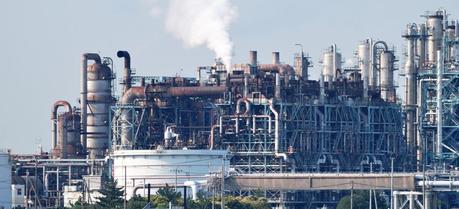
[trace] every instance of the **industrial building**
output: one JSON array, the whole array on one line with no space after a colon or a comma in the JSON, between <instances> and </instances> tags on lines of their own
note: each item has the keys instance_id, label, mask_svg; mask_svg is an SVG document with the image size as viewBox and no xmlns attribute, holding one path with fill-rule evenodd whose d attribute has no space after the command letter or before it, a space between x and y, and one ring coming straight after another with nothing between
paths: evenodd
<instances>
[{"instance_id":1,"label":"industrial building","mask_svg":"<svg viewBox=\"0 0 459 209\"><path fill-rule=\"evenodd\" d=\"M51 113L51 135L52 147L49 153L43 152L38 155L13 155L13 178L23 179L22 187L26 206L55 207L66 206L81 197L88 202L95 201L103 179L112 177L126 189L126 199L136 194L145 196L147 184L156 188L166 185L189 186L194 194L199 188L210 191L209 177L221 175L308 173L356 173L415 172L444 170L444 174L457 168L459 129L459 21L448 21L446 10L438 10L425 16L427 20L422 24L409 24L403 36L407 42L404 69L399 71L394 48L384 41L368 38L356 45L356 66L344 66L342 55L335 43L326 49L321 61L320 78L315 80L309 77L313 62L302 51L294 56L294 64L281 62L279 52L272 52L272 61L268 63L259 62L256 51L249 51L247 62L225 66L218 58L214 64L196 67L196 78L150 75L138 76L132 74L131 57L127 51L117 51L117 57L124 60L123 75L115 77L112 58L102 58L97 53L82 54L80 104L74 106L66 101L55 101ZM275 208L303 208L334 207L345 192L336 190L317 191L277 190L271 188L263 193ZM395 78L401 73L405 79L405 95L397 95ZM253 191L241 189L232 193L248 195ZM118 95L114 89L118 83L122 87Z\"/></svg>"}]
</instances>

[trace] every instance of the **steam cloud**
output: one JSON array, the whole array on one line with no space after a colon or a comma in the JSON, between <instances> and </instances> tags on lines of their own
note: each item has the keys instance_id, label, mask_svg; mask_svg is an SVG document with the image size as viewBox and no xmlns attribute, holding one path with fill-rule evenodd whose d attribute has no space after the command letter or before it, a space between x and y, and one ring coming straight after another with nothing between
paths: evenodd
<instances>
[{"instance_id":1,"label":"steam cloud","mask_svg":"<svg viewBox=\"0 0 459 209\"><path fill-rule=\"evenodd\" d=\"M166 18L166 30L172 33L179 39L183 41L186 47L194 47L204 45L215 53L217 58L221 58L223 62L227 67L231 65L232 52L233 44L230 39L229 30L229 26L236 17L237 13L236 8L232 6L230 0L171 0Z\"/></svg>"}]
</instances>

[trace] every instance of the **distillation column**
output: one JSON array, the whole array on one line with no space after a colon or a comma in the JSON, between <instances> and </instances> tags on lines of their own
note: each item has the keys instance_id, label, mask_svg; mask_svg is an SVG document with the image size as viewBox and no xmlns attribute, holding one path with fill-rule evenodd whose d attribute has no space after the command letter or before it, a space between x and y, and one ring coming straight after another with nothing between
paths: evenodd
<instances>
[{"instance_id":1,"label":"distillation column","mask_svg":"<svg viewBox=\"0 0 459 209\"><path fill-rule=\"evenodd\" d=\"M386 101L391 102L395 102L396 98L395 92L394 81L393 83L394 78L393 73L394 75L394 57L393 52L389 51L383 51L380 56L380 78L381 94L381 98Z\"/></svg>"},{"instance_id":2,"label":"distillation column","mask_svg":"<svg viewBox=\"0 0 459 209\"><path fill-rule=\"evenodd\" d=\"M406 32L403 36L407 41L407 54L405 66L406 88L405 109L406 107L406 137L409 144L412 148L411 153L415 153L417 143L416 138L416 129L415 122L416 124L417 92L417 69L415 65L415 47L416 41L418 37L417 32L417 28L416 24L408 24ZM419 152L418 154L418 160L420 159Z\"/></svg>"},{"instance_id":3,"label":"distillation column","mask_svg":"<svg viewBox=\"0 0 459 209\"><path fill-rule=\"evenodd\" d=\"M443 35L443 11L438 11L434 13L436 14L428 15L427 18L427 31L428 35L427 48L428 48L427 55L427 59L429 64L434 66L437 60L437 50L441 50Z\"/></svg>"},{"instance_id":4,"label":"distillation column","mask_svg":"<svg viewBox=\"0 0 459 209\"><path fill-rule=\"evenodd\" d=\"M370 61L370 53L371 39L367 39L358 45L358 57L359 69L361 74L361 78L363 82L363 96L365 101L367 101L368 97L368 85L369 81Z\"/></svg>"}]
</instances>

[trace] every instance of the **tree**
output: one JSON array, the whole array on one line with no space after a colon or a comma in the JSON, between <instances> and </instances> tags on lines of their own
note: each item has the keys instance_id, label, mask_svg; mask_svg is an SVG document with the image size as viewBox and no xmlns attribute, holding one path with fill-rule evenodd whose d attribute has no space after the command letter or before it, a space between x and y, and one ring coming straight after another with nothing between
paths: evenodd
<instances>
[{"instance_id":1,"label":"tree","mask_svg":"<svg viewBox=\"0 0 459 209\"><path fill-rule=\"evenodd\" d=\"M181 193L176 191L171 187L167 184L166 183L166 187L160 188L157 192L156 194L166 199L168 203L169 202L171 202L176 205L181 197Z\"/></svg>"},{"instance_id":2,"label":"tree","mask_svg":"<svg viewBox=\"0 0 459 209\"><path fill-rule=\"evenodd\" d=\"M95 199L99 200L96 204L96 208L105 209L110 209L123 208L123 196L124 192L122 188L121 187L117 187L117 181L116 181L111 178L104 182L104 183L100 191L100 192L102 196Z\"/></svg>"},{"instance_id":3,"label":"tree","mask_svg":"<svg viewBox=\"0 0 459 209\"><path fill-rule=\"evenodd\" d=\"M369 207L369 191L354 191L352 201L353 199L353 209L368 209ZM337 206L337 209L350 209L351 204L351 195L347 195L340 199L340 200ZM376 196L378 207L379 208L388 208L385 199L381 197L380 193L376 192ZM372 195L372 205L374 205L374 198Z\"/></svg>"},{"instance_id":4,"label":"tree","mask_svg":"<svg viewBox=\"0 0 459 209\"><path fill-rule=\"evenodd\" d=\"M148 203L147 200L139 195L137 195L133 197L127 202L127 209L140 209L142 208Z\"/></svg>"}]
</instances>

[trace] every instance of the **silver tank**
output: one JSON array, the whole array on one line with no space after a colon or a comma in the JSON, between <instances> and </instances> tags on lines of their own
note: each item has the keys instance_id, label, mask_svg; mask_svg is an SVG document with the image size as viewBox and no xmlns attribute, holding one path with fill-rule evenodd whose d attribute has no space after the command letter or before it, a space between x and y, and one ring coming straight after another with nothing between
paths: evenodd
<instances>
[{"instance_id":1,"label":"silver tank","mask_svg":"<svg viewBox=\"0 0 459 209\"><path fill-rule=\"evenodd\" d=\"M322 75L323 73L325 83L326 82L331 82L335 80L336 80L337 76L338 76L336 71L337 69L341 69L341 54L337 52L335 52L335 47L332 47L323 54L323 61L322 59L323 68ZM333 56L336 54L336 57Z\"/></svg>"},{"instance_id":2,"label":"silver tank","mask_svg":"<svg viewBox=\"0 0 459 209\"><path fill-rule=\"evenodd\" d=\"M358 49L357 53L358 57L359 68L361 75L361 80L362 78L365 94L368 89L369 76L370 64L370 41L369 39L362 42L358 45Z\"/></svg>"},{"instance_id":3,"label":"silver tank","mask_svg":"<svg viewBox=\"0 0 459 209\"><path fill-rule=\"evenodd\" d=\"M395 101L395 96L394 81L393 83L394 78L393 74L394 68L394 56L392 52L388 51L383 51L380 56L380 72L381 98L386 101L392 102Z\"/></svg>"},{"instance_id":4,"label":"silver tank","mask_svg":"<svg viewBox=\"0 0 459 209\"><path fill-rule=\"evenodd\" d=\"M435 64L436 62L437 50L440 50L441 48L443 36L443 16L441 11L437 11L436 14L430 15L427 17L427 21L426 25L427 25L428 38L427 47L428 63L431 64Z\"/></svg>"},{"instance_id":5,"label":"silver tank","mask_svg":"<svg viewBox=\"0 0 459 209\"><path fill-rule=\"evenodd\" d=\"M447 38L449 41L453 41L456 40L456 27L455 23L453 24L448 26L446 30L446 34ZM452 61L456 60L457 50L457 44L453 44L452 46L451 44L448 50L448 55L449 53L448 59Z\"/></svg>"},{"instance_id":6,"label":"silver tank","mask_svg":"<svg viewBox=\"0 0 459 209\"><path fill-rule=\"evenodd\" d=\"M111 89L111 84L112 76L111 69L105 64L95 63L88 68L88 78L87 82L88 90L87 98L88 98L87 130L87 147L90 158L99 158L104 157L105 152L108 147L109 139L109 116L110 106L112 102Z\"/></svg>"},{"instance_id":7,"label":"silver tank","mask_svg":"<svg viewBox=\"0 0 459 209\"><path fill-rule=\"evenodd\" d=\"M417 46L416 48L417 52L416 53L419 58L418 62L418 66L421 67L423 67L426 62L426 48L427 30L425 24L419 24L417 27L417 33L419 36L419 38L417 40Z\"/></svg>"},{"instance_id":8,"label":"silver tank","mask_svg":"<svg viewBox=\"0 0 459 209\"><path fill-rule=\"evenodd\" d=\"M80 138L80 115L70 112L66 112L59 115L58 118L58 124L57 129L58 141L56 149L58 150L58 157L62 159L69 158L76 158L78 153L81 149Z\"/></svg>"}]
</instances>

